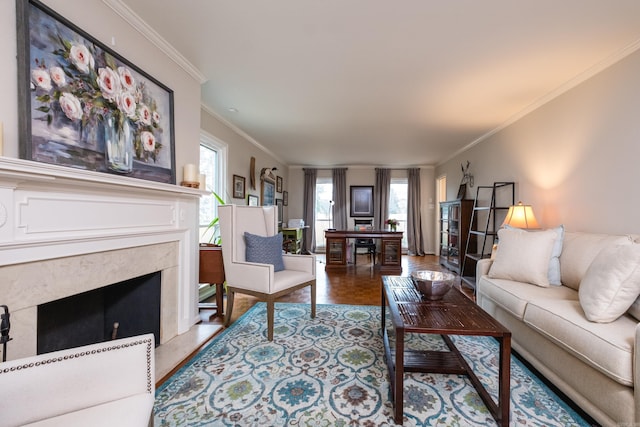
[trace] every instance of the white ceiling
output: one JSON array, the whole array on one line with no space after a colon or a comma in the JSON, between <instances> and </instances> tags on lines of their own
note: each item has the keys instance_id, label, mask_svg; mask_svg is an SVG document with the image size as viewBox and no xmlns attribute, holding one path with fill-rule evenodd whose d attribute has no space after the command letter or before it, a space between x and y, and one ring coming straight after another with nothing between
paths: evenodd
<instances>
[{"instance_id":1,"label":"white ceiling","mask_svg":"<svg viewBox=\"0 0 640 427\"><path fill-rule=\"evenodd\" d=\"M316 0L272 0L268 1L224 0L121 0L207 78L202 87L202 103L289 165L377 165L400 166L435 165L488 134L638 47L640 36L640 1L636 0Z\"/></svg>"}]
</instances>

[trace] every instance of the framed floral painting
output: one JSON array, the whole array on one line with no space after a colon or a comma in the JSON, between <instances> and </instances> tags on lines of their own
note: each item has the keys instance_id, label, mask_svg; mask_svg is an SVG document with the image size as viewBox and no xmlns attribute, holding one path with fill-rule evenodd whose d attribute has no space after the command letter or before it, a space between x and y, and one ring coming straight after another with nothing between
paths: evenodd
<instances>
[{"instance_id":1,"label":"framed floral painting","mask_svg":"<svg viewBox=\"0 0 640 427\"><path fill-rule=\"evenodd\" d=\"M173 184L176 182L173 110L173 91L109 48L37 0L16 1L18 24L18 77L20 157L25 159Z\"/></svg>"}]
</instances>

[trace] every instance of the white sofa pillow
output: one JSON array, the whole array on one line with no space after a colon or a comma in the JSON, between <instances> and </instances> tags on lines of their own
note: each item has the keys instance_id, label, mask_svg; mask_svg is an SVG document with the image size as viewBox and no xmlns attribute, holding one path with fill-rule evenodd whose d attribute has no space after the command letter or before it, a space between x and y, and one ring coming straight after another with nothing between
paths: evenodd
<instances>
[{"instance_id":1,"label":"white sofa pillow","mask_svg":"<svg viewBox=\"0 0 640 427\"><path fill-rule=\"evenodd\" d=\"M489 278L505 279L523 282L545 287L550 286L548 273L550 260L557 234L555 230L549 230L532 233L519 229L499 229L498 234L499 241L495 257L488 274Z\"/></svg>"},{"instance_id":2,"label":"white sofa pillow","mask_svg":"<svg viewBox=\"0 0 640 427\"><path fill-rule=\"evenodd\" d=\"M640 294L640 244L631 244L629 245L617 245L604 248L596 257L587 270L580 284L579 293L579 301L587 319L594 322L605 323L614 321L628 310Z\"/></svg>"},{"instance_id":3,"label":"white sofa pillow","mask_svg":"<svg viewBox=\"0 0 640 427\"><path fill-rule=\"evenodd\" d=\"M564 225L560 225L549 230L556 232L556 239L554 243L549 264L548 271L549 285L561 285L561 277L560 262L559 258L562 252L564 236ZM506 229L513 229L517 230L519 229L508 225L504 225ZM538 230L533 230L532 232L538 232Z\"/></svg>"}]
</instances>

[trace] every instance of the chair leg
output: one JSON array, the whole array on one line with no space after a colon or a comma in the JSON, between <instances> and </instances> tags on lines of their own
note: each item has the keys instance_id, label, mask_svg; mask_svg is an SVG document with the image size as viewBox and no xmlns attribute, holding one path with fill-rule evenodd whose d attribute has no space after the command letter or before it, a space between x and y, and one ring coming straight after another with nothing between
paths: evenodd
<instances>
[{"instance_id":1,"label":"chair leg","mask_svg":"<svg viewBox=\"0 0 640 427\"><path fill-rule=\"evenodd\" d=\"M311 283L310 287L311 297L311 318L315 318L316 316L316 282L315 280Z\"/></svg>"},{"instance_id":2,"label":"chair leg","mask_svg":"<svg viewBox=\"0 0 640 427\"><path fill-rule=\"evenodd\" d=\"M274 329L274 300L272 299L268 299L267 302L267 313L268 335L268 341L273 341Z\"/></svg>"},{"instance_id":3,"label":"chair leg","mask_svg":"<svg viewBox=\"0 0 640 427\"><path fill-rule=\"evenodd\" d=\"M235 291L228 289L227 296L227 309L225 317L225 327L229 326L233 309L234 297Z\"/></svg>"}]
</instances>

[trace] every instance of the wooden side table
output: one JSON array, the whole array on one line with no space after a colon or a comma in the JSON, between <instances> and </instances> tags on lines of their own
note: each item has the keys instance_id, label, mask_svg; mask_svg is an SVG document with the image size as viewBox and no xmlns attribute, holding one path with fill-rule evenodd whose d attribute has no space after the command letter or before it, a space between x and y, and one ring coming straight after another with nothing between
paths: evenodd
<instances>
[{"instance_id":1,"label":"wooden side table","mask_svg":"<svg viewBox=\"0 0 640 427\"><path fill-rule=\"evenodd\" d=\"M199 309L216 309L216 316L223 316L224 312L223 298L225 275L222 254L222 247L210 244L200 244L199 259L199 283L208 283L216 286L216 304L206 303L199 303Z\"/></svg>"}]
</instances>

